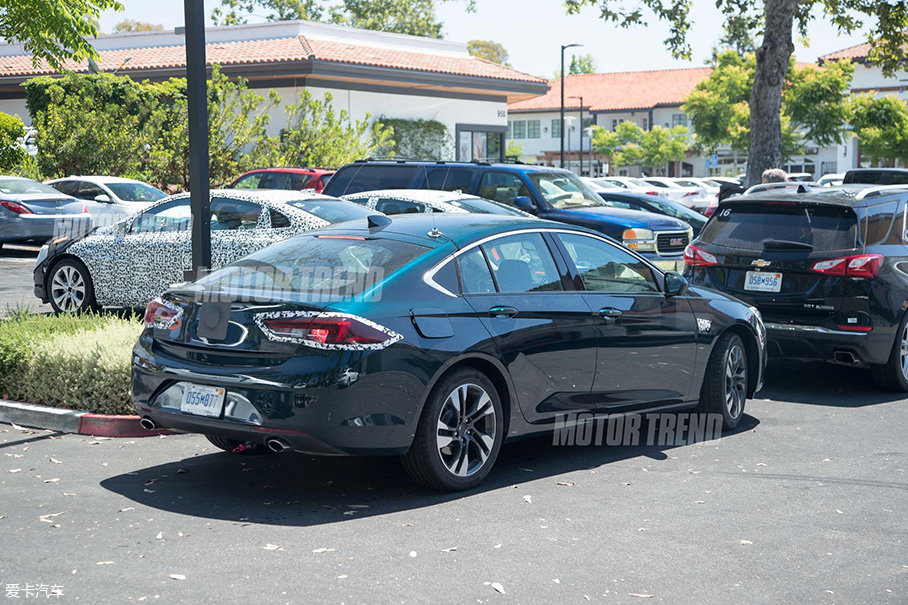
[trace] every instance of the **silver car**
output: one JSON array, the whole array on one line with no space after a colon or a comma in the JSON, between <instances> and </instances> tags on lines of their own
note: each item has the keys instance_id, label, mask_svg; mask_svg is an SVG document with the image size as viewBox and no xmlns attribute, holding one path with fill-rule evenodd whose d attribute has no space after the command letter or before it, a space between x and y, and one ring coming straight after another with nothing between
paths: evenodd
<instances>
[{"instance_id":1,"label":"silver car","mask_svg":"<svg viewBox=\"0 0 908 605\"><path fill-rule=\"evenodd\" d=\"M0 176L0 248L5 243L26 244L42 244L50 239L64 235L71 236L87 231L91 225L91 217L83 202L34 180L20 177Z\"/></svg>"},{"instance_id":2,"label":"silver car","mask_svg":"<svg viewBox=\"0 0 908 605\"><path fill-rule=\"evenodd\" d=\"M93 226L98 227L117 223L121 220L145 209L166 196L164 192L141 181L126 178L103 176L72 176L64 178L51 180L44 183L65 194L70 195L85 202L88 213L92 216Z\"/></svg>"}]
</instances>

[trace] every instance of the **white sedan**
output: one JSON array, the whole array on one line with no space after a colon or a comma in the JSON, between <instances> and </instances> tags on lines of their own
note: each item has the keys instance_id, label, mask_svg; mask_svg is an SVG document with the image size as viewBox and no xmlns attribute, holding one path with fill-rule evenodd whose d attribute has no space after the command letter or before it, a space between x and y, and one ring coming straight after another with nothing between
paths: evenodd
<instances>
[{"instance_id":1,"label":"white sedan","mask_svg":"<svg viewBox=\"0 0 908 605\"><path fill-rule=\"evenodd\" d=\"M82 311L106 306L141 307L165 291L170 285L184 280L184 271L191 269L191 215L189 193L169 197L115 225L100 228L82 238L57 238L43 247L38 257L34 275L35 294L59 312ZM213 190L211 194L211 255L213 268L217 268L286 238L339 221L375 214L351 203L314 193L286 191Z\"/></svg>"},{"instance_id":2,"label":"white sedan","mask_svg":"<svg viewBox=\"0 0 908 605\"><path fill-rule=\"evenodd\" d=\"M63 193L83 201L87 211L92 217L93 226L97 227L114 224L129 216L147 208L152 204L166 197L166 193L141 181L126 178L103 176L71 176L48 181L44 183Z\"/></svg>"}]
</instances>

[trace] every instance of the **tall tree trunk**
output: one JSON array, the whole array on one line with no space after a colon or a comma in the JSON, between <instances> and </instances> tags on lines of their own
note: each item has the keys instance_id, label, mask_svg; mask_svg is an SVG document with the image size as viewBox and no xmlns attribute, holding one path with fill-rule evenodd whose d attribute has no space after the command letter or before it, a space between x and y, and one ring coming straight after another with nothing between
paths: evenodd
<instances>
[{"instance_id":1,"label":"tall tree trunk","mask_svg":"<svg viewBox=\"0 0 908 605\"><path fill-rule=\"evenodd\" d=\"M756 54L756 65L753 88L750 99L750 136L747 175L748 185L759 184L763 170L770 168L780 168L782 164L781 107L781 93L790 57L794 49L792 40L793 20L799 0L765 0L765 25L763 42Z\"/></svg>"}]
</instances>

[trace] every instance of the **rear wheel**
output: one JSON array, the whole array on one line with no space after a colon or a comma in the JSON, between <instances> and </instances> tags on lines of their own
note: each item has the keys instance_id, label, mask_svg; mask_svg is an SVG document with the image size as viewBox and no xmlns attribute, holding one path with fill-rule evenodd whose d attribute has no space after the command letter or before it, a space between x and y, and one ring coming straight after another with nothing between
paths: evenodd
<instances>
[{"instance_id":1,"label":"rear wheel","mask_svg":"<svg viewBox=\"0 0 908 605\"><path fill-rule=\"evenodd\" d=\"M430 394L410 450L402 459L404 468L413 480L439 490L456 491L475 487L488 475L498 455L503 437L504 418L502 406L495 387L485 375L473 369L463 368L443 377Z\"/></svg>"},{"instance_id":2,"label":"rear wheel","mask_svg":"<svg viewBox=\"0 0 908 605\"><path fill-rule=\"evenodd\" d=\"M875 383L882 389L899 392L908 391L908 313L901 321L887 364L872 367L872 373Z\"/></svg>"},{"instance_id":3,"label":"rear wheel","mask_svg":"<svg viewBox=\"0 0 908 605\"><path fill-rule=\"evenodd\" d=\"M55 264L51 269L47 281L47 294L52 308L59 313L79 313L98 309L92 280L88 271L84 264L74 258L67 258Z\"/></svg>"},{"instance_id":4,"label":"rear wheel","mask_svg":"<svg viewBox=\"0 0 908 605\"><path fill-rule=\"evenodd\" d=\"M238 452L233 451L246 442L224 438L213 435L205 435L209 442L221 449L227 452L245 455L249 455L268 454L272 453L268 447L260 443L254 447L244 449Z\"/></svg>"},{"instance_id":5,"label":"rear wheel","mask_svg":"<svg viewBox=\"0 0 908 605\"><path fill-rule=\"evenodd\" d=\"M723 429L727 430L736 428L743 417L748 385L746 349L740 336L732 332L726 332L718 340L711 353L701 391L698 410L702 413L712 413L721 414L723 419Z\"/></svg>"}]
</instances>

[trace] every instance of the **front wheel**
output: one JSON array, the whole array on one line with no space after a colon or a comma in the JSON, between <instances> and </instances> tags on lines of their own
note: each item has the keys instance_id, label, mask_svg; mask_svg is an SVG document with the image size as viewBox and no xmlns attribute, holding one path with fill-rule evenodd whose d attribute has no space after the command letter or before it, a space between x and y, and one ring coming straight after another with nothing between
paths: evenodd
<instances>
[{"instance_id":1,"label":"front wheel","mask_svg":"<svg viewBox=\"0 0 908 605\"><path fill-rule=\"evenodd\" d=\"M98 309L95 298L93 283L90 275L84 264L74 258L67 258L52 266L47 282L48 297L53 310L58 313L79 313Z\"/></svg>"},{"instance_id":2,"label":"front wheel","mask_svg":"<svg viewBox=\"0 0 908 605\"><path fill-rule=\"evenodd\" d=\"M887 364L871 367L872 375L877 386L885 390L900 392L908 391L908 313L901 321Z\"/></svg>"},{"instance_id":3,"label":"front wheel","mask_svg":"<svg viewBox=\"0 0 908 605\"><path fill-rule=\"evenodd\" d=\"M424 409L410 450L402 459L404 468L410 477L419 483L440 490L455 491L469 489L476 486L488 475L498 455L503 438L504 424L503 410L496 388L485 375L475 370L466 368L457 370L442 378L432 391Z\"/></svg>"},{"instance_id":4,"label":"front wheel","mask_svg":"<svg viewBox=\"0 0 908 605\"><path fill-rule=\"evenodd\" d=\"M724 431L736 428L743 417L748 385L746 349L740 336L731 332L726 332L717 341L711 353L701 391L698 412L722 414Z\"/></svg>"}]
</instances>

